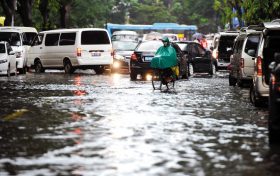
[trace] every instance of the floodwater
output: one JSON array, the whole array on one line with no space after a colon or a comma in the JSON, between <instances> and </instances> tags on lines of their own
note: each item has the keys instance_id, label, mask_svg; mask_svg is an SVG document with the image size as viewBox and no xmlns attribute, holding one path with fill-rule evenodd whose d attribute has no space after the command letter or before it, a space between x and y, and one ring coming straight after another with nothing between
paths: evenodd
<instances>
[{"instance_id":1,"label":"floodwater","mask_svg":"<svg viewBox=\"0 0 280 176\"><path fill-rule=\"evenodd\" d=\"M0 176L13 175L27 176L44 175L60 175L121 176L195 176L222 175L238 176L248 175L252 176L273 175L279 175L280 171L279 167L278 146L268 146L267 127L267 121L268 115L267 108L258 109L251 105L248 98L249 89L241 89L237 87L229 87L227 73L219 73L214 78L206 75L198 75L186 80L177 81L174 90L166 91L154 91L150 81L131 81L128 74L112 74L96 75L89 71L82 71L69 76L60 71L41 74L29 73L8 78L0 76L0 95L1 99L0 116Z\"/></svg>"}]
</instances>

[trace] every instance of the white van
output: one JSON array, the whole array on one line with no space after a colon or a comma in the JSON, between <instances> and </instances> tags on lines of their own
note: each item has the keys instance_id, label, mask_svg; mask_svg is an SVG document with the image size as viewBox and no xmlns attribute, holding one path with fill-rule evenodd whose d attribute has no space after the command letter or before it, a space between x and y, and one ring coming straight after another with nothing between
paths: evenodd
<instances>
[{"instance_id":1,"label":"white van","mask_svg":"<svg viewBox=\"0 0 280 176\"><path fill-rule=\"evenodd\" d=\"M6 27L0 27L0 41L7 41L11 46L13 50L16 54L17 68L20 74L25 74L27 69L27 53L32 41L37 34L37 30L35 28L31 27L21 27L17 26L13 27L9 26L4 26Z\"/></svg>"},{"instance_id":2,"label":"white van","mask_svg":"<svg viewBox=\"0 0 280 176\"><path fill-rule=\"evenodd\" d=\"M86 69L94 69L97 74L102 74L106 68L110 68L113 63L113 54L111 41L108 33L105 29L95 28L78 28L76 29L63 29L44 31L39 33L37 37L33 41L30 49L28 55L28 61L27 65L35 68L35 72L39 73L44 71L46 69L64 69L66 73L73 73L77 68Z\"/></svg>"}]
</instances>

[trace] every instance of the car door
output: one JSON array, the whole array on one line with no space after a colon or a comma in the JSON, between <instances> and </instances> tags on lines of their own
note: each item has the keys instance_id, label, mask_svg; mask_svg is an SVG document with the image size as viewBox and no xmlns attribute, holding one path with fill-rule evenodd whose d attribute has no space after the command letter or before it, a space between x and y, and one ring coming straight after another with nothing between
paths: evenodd
<instances>
[{"instance_id":1,"label":"car door","mask_svg":"<svg viewBox=\"0 0 280 176\"><path fill-rule=\"evenodd\" d=\"M51 34L46 34L45 41L45 45L43 59L44 57L43 64L46 67L57 67L59 62L59 60L57 52L59 51L60 47L58 45L59 41L60 33L49 33Z\"/></svg>"},{"instance_id":2,"label":"car door","mask_svg":"<svg viewBox=\"0 0 280 176\"><path fill-rule=\"evenodd\" d=\"M245 76L252 76L254 73L254 62L256 62L252 59L256 57L255 55L250 56L249 54L249 50L252 50L257 51L258 44L260 39L260 35L258 34L254 34L256 35L248 35L248 36L245 42L246 42L246 44L244 50L244 61L243 65L244 67L243 71Z\"/></svg>"},{"instance_id":3,"label":"car door","mask_svg":"<svg viewBox=\"0 0 280 176\"><path fill-rule=\"evenodd\" d=\"M210 52L208 52L199 44L194 43L193 46L193 50L195 53L195 58L193 60L193 64L194 70L196 70L198 72L209 72L212 66L212 61Z\"/></svg>"},{"instance_id":4,"label":"car door","mask_svg":"<svg viewBox=\"0 0 280 176\"><path fill-rule=\"evenodd\" d=\"M37 35L32 42L31 47L29 49L27 59L27 66L30 67L34 65L34 60L37 58L39 58L42 63L42 60L44 60L44 53L43 55L44 51L44 47L45 48L42 42L44 37L44 33L41 33Z\"/></svg>"}]
</instances>

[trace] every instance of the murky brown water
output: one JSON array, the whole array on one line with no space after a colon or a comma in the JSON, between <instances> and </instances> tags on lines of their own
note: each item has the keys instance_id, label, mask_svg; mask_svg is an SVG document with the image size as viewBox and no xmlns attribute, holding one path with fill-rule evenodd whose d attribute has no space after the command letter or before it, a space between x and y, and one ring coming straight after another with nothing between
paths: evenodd
<instances>
[{"instance_id":1,"label":"murky brown water","mask_svg":"<svg viewBox=\"0 0 280 176\"><path fill-rule=\"evenodd\" d=\"M140 81L131 82L127 74L97 75L90 72L78 73L70 76L60 72L50 72L43 74L28 73L25 77L21 75L9 78L0 77L0 95L1 99L0 116L0 175L57 175L132 176L174 176L192 175L196 176L213 175L279 175L279 165L278 148L269 147L266 127L268 113L266 108L262 109L255 109L248 101L248 89L243 89L228 87L227 73L220 73L215 77L199 76L193 77L189 80L177 81L175 90L166 92L153 91L151 81Z\"/></svg>"}]
</instances>

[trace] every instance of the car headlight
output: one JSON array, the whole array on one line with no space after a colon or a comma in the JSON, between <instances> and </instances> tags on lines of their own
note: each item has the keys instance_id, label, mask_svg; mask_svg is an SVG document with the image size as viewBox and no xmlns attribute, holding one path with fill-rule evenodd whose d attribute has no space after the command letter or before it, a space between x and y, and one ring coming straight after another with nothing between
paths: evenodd
<instances>
[{"instance_id":1,"label":"car headlight","mask_svg":"<svg viewBox=\"0 0 280 176\"><path fill-rule=\"evenodd\" d=\"M116 68L120 68L120 64L121 65L119 61L114 61L113 66L113 68L118 69Z\"/></svg>"}]
</instances>

